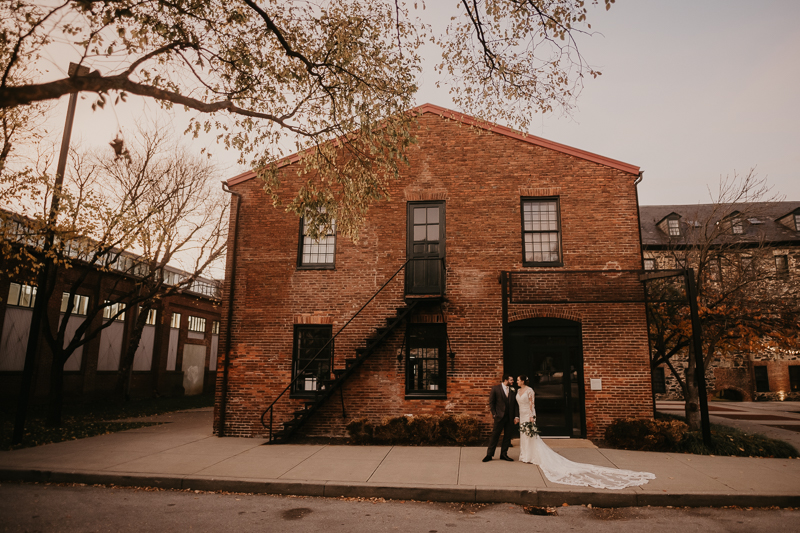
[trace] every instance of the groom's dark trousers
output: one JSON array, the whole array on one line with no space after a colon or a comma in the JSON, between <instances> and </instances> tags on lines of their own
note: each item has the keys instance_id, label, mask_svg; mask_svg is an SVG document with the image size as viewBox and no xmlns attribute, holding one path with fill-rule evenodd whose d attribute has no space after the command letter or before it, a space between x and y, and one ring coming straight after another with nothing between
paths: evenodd
<instances>
[{"instance_id":1,"label":"groom's dark trousers","mask_svg":"<svg viewBox=\"0 0 800 533\"><path fill-rule=\"evenodd\" d=\"M502 385L495 385L491 390L489 398L489 405L494 421L492 434L486 456L493 457L499 440L500 434L503 433L503 438L500 457L506 456L511 440L514 427L514 419L519 416L519 411L515 396L515 392L509 388L509 392L508 397L504 392Z\"/></svg>"}]
</instances>

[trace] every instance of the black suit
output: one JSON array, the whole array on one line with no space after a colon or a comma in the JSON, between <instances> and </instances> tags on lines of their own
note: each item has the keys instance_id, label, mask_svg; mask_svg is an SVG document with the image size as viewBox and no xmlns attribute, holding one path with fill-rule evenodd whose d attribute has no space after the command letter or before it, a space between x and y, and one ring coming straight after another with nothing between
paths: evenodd
<instances>
[{"instance_id":1,"label":"black suit","mask_svg":"<svg viewBox=\"0 0 800 533\"><path fill-rule=\"evenodd\" d=\"M503 439L501 449L501 457L506 456L510 443L515 424L514 419L519 417L519 409L516 400L516 390L509 387L509 393L507 397L501 385L495 385L491 390L489 397L489 405L494 421L493 429L491 438L487 452L487 457L493 457L496 449L501 431L503 434Z\"/></svg>"}]
</instances>

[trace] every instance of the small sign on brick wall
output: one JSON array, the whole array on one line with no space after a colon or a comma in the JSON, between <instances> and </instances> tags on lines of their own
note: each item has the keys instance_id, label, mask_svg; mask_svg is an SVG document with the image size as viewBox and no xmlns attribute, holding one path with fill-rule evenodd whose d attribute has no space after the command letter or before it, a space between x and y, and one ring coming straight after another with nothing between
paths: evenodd
<instances>
[{"instance_id":1,"label":"small sign on brick wall","mask_svg":"<svg viewBox=\"0 0 800 533\"><path fill-rule=\"evenodd\" d=\"M591 390L602 390L602 380L599 378L592 378L590 381L590 386Z\"/></svg>"}]
</instances>

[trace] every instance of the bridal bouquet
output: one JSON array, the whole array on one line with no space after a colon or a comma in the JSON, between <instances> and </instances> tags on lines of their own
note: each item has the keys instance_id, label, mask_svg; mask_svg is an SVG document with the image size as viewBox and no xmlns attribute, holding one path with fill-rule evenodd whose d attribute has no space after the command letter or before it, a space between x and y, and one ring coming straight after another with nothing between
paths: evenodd
<instances>
[{"instance_id":1,"label":"bridal bouquet","mask_svg":"<svg viewBox=\"0 0 800 533\"><path fill-rule=\"evenodd\" d=\"M539 430L536 426L534 421L527 421L529 422L524 422L520 424L520 433L525 435L529 437L533 437L539 434Z\"/></svg>"}]
</instances>

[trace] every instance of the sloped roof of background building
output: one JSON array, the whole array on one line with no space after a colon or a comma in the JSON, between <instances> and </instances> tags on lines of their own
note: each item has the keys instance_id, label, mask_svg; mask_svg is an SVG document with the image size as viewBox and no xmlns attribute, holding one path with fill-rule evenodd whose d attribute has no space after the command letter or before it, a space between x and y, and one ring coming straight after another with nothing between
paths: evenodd
<instances>
[{"instance_id":1,"label":"sloped roof of background building","mask_svg":"<svg viewBox=\"0 0 800 533\"><path fill-rule=\"evenodd\" d=\"M717 213L713 223L719 222L737 211L744 211L743 223L743 234L726 234L726 243L755 243L762 240L773 243L783 242L800 244L800 232L791 230L777 221L800 207L800 201L793 202L759 202L748 204L744 207L740 205L729 204ZM666 205L640 206L640 218L642 243L645 248L649 246L658 247L687 243L683 237L676 240L658 228L657 224L672 213L678 214L682 223L682 230L695 221L706 222L712 215L716 204L694 204L692 205ZM756 219L761 223L751 224L748 219Z\"/></svg>"}]
</instances>

